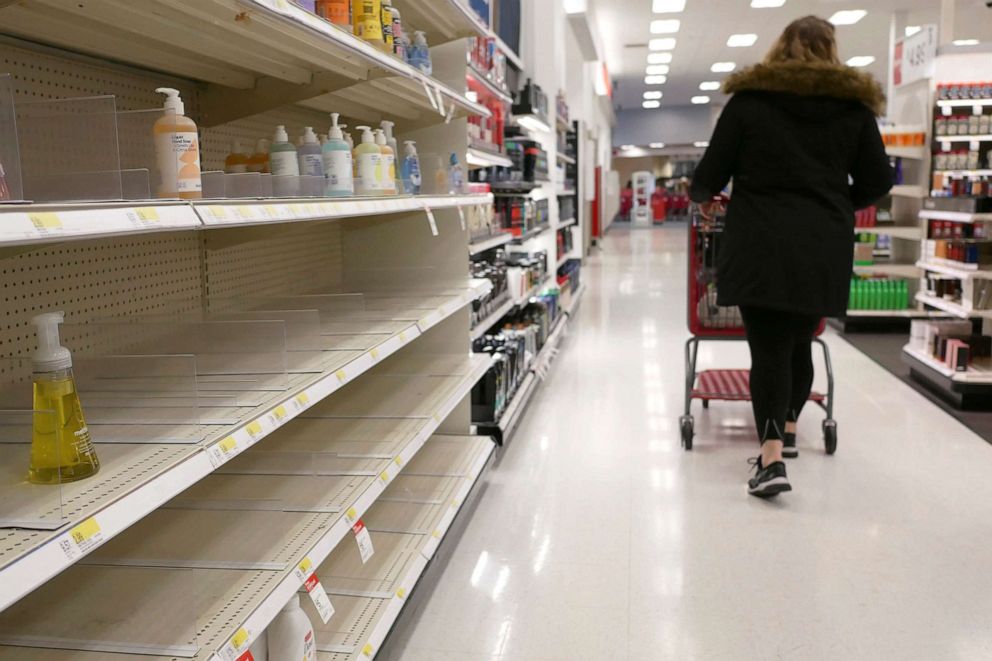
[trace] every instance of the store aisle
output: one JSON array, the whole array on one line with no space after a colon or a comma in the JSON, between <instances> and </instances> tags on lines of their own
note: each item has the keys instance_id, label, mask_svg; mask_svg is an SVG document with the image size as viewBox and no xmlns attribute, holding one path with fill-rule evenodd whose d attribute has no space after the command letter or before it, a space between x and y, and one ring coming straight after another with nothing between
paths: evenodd
<instances>
[{"instance_id":1,"label":"store aisle","mask_svg":"<svg viewBox=\"0 0 992 661\"><path fill-rule=\"evenodd\" d=\"M971 659L992 657L992 635L986 622L992 603L992 574L983 567L992 537L992 447L836 336L828 336L838 375L839 450L833 458L822 454L819 410L809 408L800 425L800 458L788 464L795 491L769 503L745 495L746 458L755 453L748 404L715 404L706 414L697 408L697 448L689 454L679 448L677 422L681 407L685 321L685 226L643 231L614 230L582 274L590 288L546 387L540 390L512 441L487 475L485 487L460 539L449 540L436 585L425 585L387 648L389 660L418 661L669 659ZM744 344L715 344L704 349L702 365L746 366Z\"/></svg>"}]
</instances>

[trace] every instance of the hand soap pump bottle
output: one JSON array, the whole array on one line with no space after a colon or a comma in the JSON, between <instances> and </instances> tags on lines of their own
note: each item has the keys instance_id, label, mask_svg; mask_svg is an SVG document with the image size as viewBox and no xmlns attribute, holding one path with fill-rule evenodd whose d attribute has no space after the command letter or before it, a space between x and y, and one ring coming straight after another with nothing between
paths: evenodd
<instances>
[{"instance_id":1,"label":"hand soap pump bottle","mask_svg":"<svg viewBox=\"0 0 992 661\"><path fill-rule=\"evenodd\" d=\"M228 174L239 174L246 173L248 169L249 154L243 150L241 140L233 140L231 152L226 158L224 171Z\"/></svg>"},{"instance_id":2,"label":"hand soap pump bottle","mask_svg":"<svg viewBox=\"0 0 992 661\"><path fill-rule=\"evenodd\" d=\"M464 186L464 175L456 153L452 152L450 156L449 179L449 194L462 194Z\"/></svg>"},{"instance_id":3,"label":"hand soap pump bottle","mask_svg":"<svg viewBox=\"0 0 992 661\"><path fill-rule=\"evenodd\" d=\"M79 480L97 473L100 466L81 407L72 370L72 358L69 350L60 344L59 325L65 320L63 311L38 315L31 320L37 328L38 348L33 357L33 398L34 416L29 475L29 481L38 484L57 484Z\"/></svg>"},{"instance_id":4,"label":"hand soap pump bottle","mask_svg":"<svg viewBox=\"0 0 992 661\"><path fill-rule=\"evenodd\" d=\"M302 137L303 144L298 150L299 171L301 175L323 177L324 173L321 145L312 127L304 127L304 133Z\"/></svg>"},{"instance_id":5,"label":"hand soap pump bottle","mask_svg":"<svg viewBox=\"0 0 992 661\"><path fill-rule=\"evenodd\" d=\"M268 647L268 655L271 660L315 661L316 655L314 633L312 624L300 605L299 593L295 593L272 622L267 629Z\"/></svg>"},{"instance_id":6,"label":"hand soap pump bottle","mask_svg":"<svg viewBox=\"0 0 992 661\"><path fill-rule=\"evenodd\" d=\"M380 195L379 183L381 179L381 151L376 142L370 127L366 126L355 127L362 131L361 143L354 148L354 159L356 163L357 177L357 194L362 195Z\"/></svg>"},{"instance_id":7,"label":"hand soap pump bottle","mask_svg":"<svg viewBox=\"0 0 992 661\"><path fill-rule=\"evenodd\" d=\"M375 131L376 143L380 150L382 155L381 164L381 177L380 182L381 194L386 195L396 195L395 174L395 158L393 149L389 145L383 129L378 129Z\"/></svg>"},{"instance_id":8,"label":"hand soap pump bottle","mask_svg":"<svg viewBox=\"0 0 992 661\"><path fill-rule=\"evenodd\" d=\"M331 113L332 123L329 131L328 138L322 148L322 154L325 177L325 195L329 197L339 197L350 196L354 194L354 176L351 147L345 139L341 128L338 124L339 113Z\"/></svg>"},{"instance_id":9,"label":"hand soap pump bottle","mask_svg":"<svg viewBox=\"0 0 992 661\"><path fill-rule=\"evenodd\" d=\"M269 164L269 139L261 138L256 143L255 151L249 157L247 164L247 168L248 172L265 173L269 173L270 169Z\"/></svg>"},{"instance_id":10,"label":"hand soap pump bottle","mask_svg":"<svg viewBox=\"0 0 992 661\"><path fill-rule=\"evenodd\" d=\"M285 126L277 125L273 140L269 149L269 166L272 176L299 176L300 173L296 147L289 140Z\"/></svg>"},{"instance_id":11,"label":"hand soap pump bottle","mask_svg":"<svg viewBox=\"0 0 992 661\"><path fill-rule=\"evenodd\" d=\"M405 192L411 195L419 195L421 191L421 185L422 181L418 155L415 141L405 141L405 151L401 171Z\"/></svg>"},{"instance_id":12,"label":"hand soap pump bottle","mask_svg":"<svg viewBox=\"0 0 992 661\"><path fill-rule=\"evenodd\" d=\"M154 140L160 179L157 197L164 198L197 199L202 198L202 185L200 165L200 151L197 127L193 120L184 115L185 110L178 89L157 87L156 92L165 94L164 113L153 125Z\"/></svg>"},{"instance_id":13,"label":"hand soap pump bottle","mask_svg":"<svg viewBox=\"0 0 992 661\"><path fill-rule=\"evenodd\" d=\"M380 124L385 135L388 146L391 149L393 158L392 165L390 172L390 176L394 183L394 190L398 192L400 187L396 182L397 174L399 169L400 155L397 142L393 134L394 122L387 120L382 120Z\"/></svg>"}]
</instances>

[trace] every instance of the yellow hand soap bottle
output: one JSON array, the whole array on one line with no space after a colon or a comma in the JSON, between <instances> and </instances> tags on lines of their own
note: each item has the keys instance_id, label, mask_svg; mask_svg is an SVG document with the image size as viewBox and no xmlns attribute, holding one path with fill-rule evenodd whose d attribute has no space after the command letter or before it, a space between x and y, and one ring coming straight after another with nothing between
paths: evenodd
<instances>
[{"instance_id":1,"label":"yellow hand soap bottle","mask_svg":"<svg viewBox=\"0 0 992 661\"><path fill-rule=\"evenodd\" d=\"M60 344L59 325L65 320L63 311L38 315L31 320L37 328L38 349L33 358L34 377L33 394L34 419L29 474L29 481L38 484L56 484L80 480L96 473L100 466L81 407L72 370L72 358L69 350Z\"/></svg>"}]
</instances>

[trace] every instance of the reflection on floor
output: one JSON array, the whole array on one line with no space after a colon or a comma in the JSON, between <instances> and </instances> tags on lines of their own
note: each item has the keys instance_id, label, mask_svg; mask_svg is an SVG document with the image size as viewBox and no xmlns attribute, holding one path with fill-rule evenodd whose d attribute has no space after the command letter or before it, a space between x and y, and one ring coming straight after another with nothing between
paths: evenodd
<instances>
[{"instance_id":1,"label":"reflection on floor","mask_svg":"<svg viewBox=\"0 0 992 661\"><path fill-rule=\"evenodd\" d=\"M800 424L800 458L788 464L795 491L769 503L745 496L746 458L756 452L747 404L715 404L705 414L698 407L696 450L687 454L679 448L677 422L682 404L682 345L685 340L685 228L612 231L583 274L589 289L556 364L513 439L487 475L477 506L464 520L464 532L443 545L445 560L434 567L380 658L391 661L658 660L980 659L992 657L992 573L983 569L992 537L992 447L873 361L828 330L837 375L840 446L834 458L823 455L819 411L810 408ZM749 358L742 343L705 346L701 365L746 366Z\"/></svg>"}]
</instances>

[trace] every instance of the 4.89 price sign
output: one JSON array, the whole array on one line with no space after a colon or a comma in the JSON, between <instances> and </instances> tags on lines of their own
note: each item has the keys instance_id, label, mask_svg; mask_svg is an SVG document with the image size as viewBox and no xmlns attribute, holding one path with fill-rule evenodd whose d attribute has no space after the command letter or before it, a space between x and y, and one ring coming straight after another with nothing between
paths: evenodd
<instances>
[{"instance_id":1,"label":"4.89 price sign","mask_svg":"<svg viewBox=\"0 0 992 661\"><path fill-rule=\"evenodd\" d=\"M933 25L927 25L913 35L897 42L893 56L893 81L896 86L912 83L922 79L932 77L934 70L934 64L937 52L937 27Z\"/></svg>"}]
</instances>

